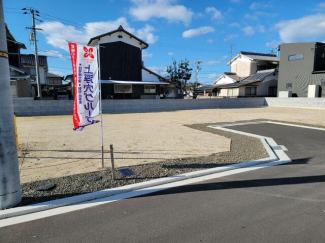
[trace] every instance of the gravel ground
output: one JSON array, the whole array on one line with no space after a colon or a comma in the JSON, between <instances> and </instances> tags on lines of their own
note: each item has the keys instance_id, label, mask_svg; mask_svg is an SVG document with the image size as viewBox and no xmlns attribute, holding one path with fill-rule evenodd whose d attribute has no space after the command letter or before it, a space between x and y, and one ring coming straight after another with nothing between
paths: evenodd
<instances>
[{"instance_id":1,"label":"gravel ground","mask_svg":"<svg viewBox=\"0 0 325 243\"><path fill-rule=\"evenodd\" d=\"M135 174L124 179L118 171L116 181L111 180L111 169L93 172L80 174L45 180L32 182L22 184L23 196L23 200L20 206L42 202L102 190L159 178L210 168L237 163L251 160L255 160L267 157L268 155L259 139L253 138L206 127L214 124L199 124L187 125L187 127L208 133L220 135L231 139L231 150L228 152L216 153L208 156L192 157L180 159L175 159L140 165L135 165L126 167L133 171ZM50 191L39 192L34 189L46 183L53 183L57 186Z\"/></svg>"}]
</instances>

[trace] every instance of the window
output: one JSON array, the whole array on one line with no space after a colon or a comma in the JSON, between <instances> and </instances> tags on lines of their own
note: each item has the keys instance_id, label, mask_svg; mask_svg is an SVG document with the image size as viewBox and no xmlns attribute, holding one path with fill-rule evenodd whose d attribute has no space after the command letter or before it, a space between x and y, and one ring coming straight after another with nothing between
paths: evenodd
<instances>
[{"instance_id":1,"label":"window","mask_svg":"<svg viewBox=\"0 0 325 243\"><path fill-rule=\"evenodd\" d=\"M292 89L292 83L286 83L286 89Z\"/></svg>"},{"instance_id":2,"label":"window","mask_svg":"<svg viewBox=\"0 0 325 243\"><path fill-rule=\"evenodd\" d=\"M238 95L238 88L233 88L235 89L228 89L227 92L227 96L230 97L237 97Z\"/></svg>"},{"instance_id":3,"label":"window","mask_svg":"<svg viewBox=\"0 0 325 243\"><path fill-rule=\"evenodd\" d=\"M128 84L120 84L118 85L114 85L114 92L117 93L132 93L132 85Z\"/></svg>"},{"instance_id":4,"label":"window","mask_svg":"<svg viewBox=\"0 0 325 243\"><path fill-rule=\"evenodd\" d=\"M296 54L294 55L289 55L288 60L290 61L299 60L304 58L304 54Z\"/></svg>"},{"instance_id":5,"label":"window","mask_svg":"<svg viewBox=\"0 0 325 243\"><path fill-rule=\"evenodd\" d=\"M144 93L156 93L156 86L154 85L144 85Z\"/></svg>"},{"instance_id":6,"label":"window","mask_svg":"<svg viewBox=\"0 0 325 243\"><path fill-rule=\"evenodd\" d=\"M246 87L245 91L245 95L248 96L255 96L256 94L256 87Z\"/></svg>"},{"instance_id":7,"label":"window","mask_svg":"<svg viewBox=\"0 0 325 243\"><path fill-rule=\"evenodd\" d=\"M314 57L314 73L321 72L325 72L325 45L321 43L317 43L316 45Z\"/></svg>"}]
</instances>

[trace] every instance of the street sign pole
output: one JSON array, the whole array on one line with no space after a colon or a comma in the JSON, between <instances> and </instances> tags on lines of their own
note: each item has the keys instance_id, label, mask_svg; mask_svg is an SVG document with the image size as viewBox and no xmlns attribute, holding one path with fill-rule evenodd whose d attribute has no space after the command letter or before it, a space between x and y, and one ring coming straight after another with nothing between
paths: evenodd
<instances>
[{"instance_id":1,"label":"street sign pole","mask_svg":"<svg viewBox=\"0 0 325 243\"><path fill-rule=\"evenodd\" d=\"M6 36L3 7L3 1L0 0L0 88L0 160L0 209L5 209L13 207L21 202L22 198L18 164L15 129L14 122L14 115L12 97L10 83L10 79L8 55Z\"/></svg>"}]
</instances>

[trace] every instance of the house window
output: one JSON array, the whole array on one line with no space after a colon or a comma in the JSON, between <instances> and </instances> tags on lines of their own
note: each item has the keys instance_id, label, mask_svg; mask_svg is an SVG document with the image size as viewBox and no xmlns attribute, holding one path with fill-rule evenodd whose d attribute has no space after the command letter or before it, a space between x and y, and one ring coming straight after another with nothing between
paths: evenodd
<instances>
[{"instance_id":1,"label":"house window","mask_svg":"<svg viewBox=\"0 0 325 243\"><path fill-rule=\"evenodd\" d=\"M156 93L156 86L154 85L144 85L144 93Z\"/></svg>"},{"instance_id":2,"label":"house window","mask_svg":"<svg viewBox=\"0 0 325 243\"><path fill-rule=\"evenodd\" d=\"M296 54L294 55L289 55L288 60L290 61L299 60L304 58L304 54Z\"/></svg>"},{"instance_id":3,"label":"house window","mask_svg":"<svg viewBox=\"0 0 325 243\"><path fill-rule=\"evenodd\" d=\"M233 88L235 89L228 89L227 92L227 96L230 97L237 97L238 95L238 90L239 92L238 88Z\"/></svg>"},{"instance_id":4,"label":"house window","mask_svg":"<svg viewBox=\"0 0 325 243\"><path fill-rule=\"evenodd\" d=\"M114 85L114 92L117 93L132 93L132 85L128 84L120 84L118 85Z\"/></svg>"},{"instance_id":5,"label":"house window","mask_svg":"<svg viewBox=\"0 0 325 243\"><path fill-rule=\"evenodd\" d=\"M292 89L292 83L286 83L286 89Z\"/></svg>"},{"instance_id":6,"label":"house window","mask_svg":"<svg viewBox=\"0 0 325 243\"><path fill-rule=\"evenodd\" d=\"M256 94L256 87L246 87L245 90L245 95L248 96L255 96Z\"/></svg>"},{"instance_id":7,"label":"house window","mask_svg":"<svg viewBox=\"0 0 325 243\"><path fill-rule=\"evenodd\" d=\"M324 72L325 70L325 45L321 44L317 44L315 49L314 60L314 72Z\"/></svg>"}]
</instances>

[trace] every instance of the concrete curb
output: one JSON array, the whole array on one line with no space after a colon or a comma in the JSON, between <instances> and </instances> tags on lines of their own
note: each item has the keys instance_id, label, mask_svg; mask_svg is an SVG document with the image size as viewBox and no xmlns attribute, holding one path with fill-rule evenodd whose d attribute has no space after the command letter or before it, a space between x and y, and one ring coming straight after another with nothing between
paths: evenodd
<instances>
[{"instance_id":1,"label":"concrete curb","mask_svg":"<svg viewBox=\"0 0 325 243\"><path fill-rule=\"evenodd\" d=\"M61 199L41 203L37 204L19 207L6 210L0 211L0 219L4 219L24 215L66 206L89 201L103 198L138 190L161 185L184 180L213 174L237 169L254 166L280 160L278 153L281 151L280 146L277 145L273 139L253 134L246 133L224 128L226 125L222 126L209 126L209 127L253 137L259 138L270 156L267 158L244 162L205 170L192 172L149 181L147 182L143 182L116 188L99 191ZM286 163L292 161L284 153ZM272 147L276 147L277 149L272 149Z\"/></svg>"}]
</instances>

